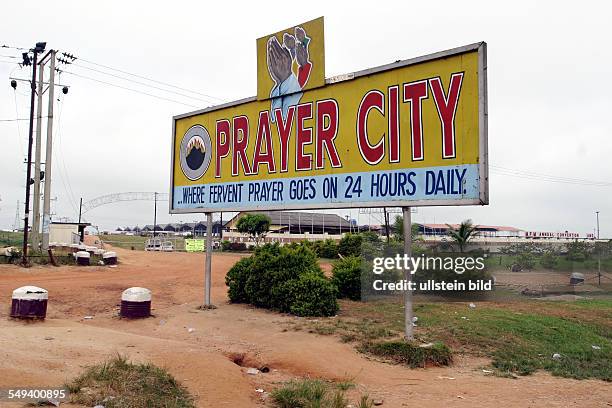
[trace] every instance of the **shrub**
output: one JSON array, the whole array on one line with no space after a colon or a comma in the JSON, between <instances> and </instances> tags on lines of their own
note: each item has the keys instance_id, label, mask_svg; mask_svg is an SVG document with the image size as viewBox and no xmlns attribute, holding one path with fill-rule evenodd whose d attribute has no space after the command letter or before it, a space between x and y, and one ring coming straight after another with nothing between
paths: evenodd
<instances>
[{"instance_id":1,"label":"shrub","mask_svg":"<svg viewBox=\"0 0 612 408\"><path fill-rule=\"evenodd\" d=\"M105 362L89 367L79 376L65 386L70 392L70 402L83 406L98 406L103 403L105 407L112 408L130 407L135 408L195 408L194 398L190 394L186 388L182 385L166 370L148 363L133 363L121 356L117 356Z\"/></svg>"},{"instance_id":2,"label":"shrub","mask_svg":"<svg viewBox=\"0 0 612 408\"><path fill-rule=\"evenodd\" d=\"M536 263L536 258L534 257L536 256L531 253L520 253L516 258L516 263L520 268L521 269L530 270L534 268Z\"/></svg>"},{"instance_id":3,"label":"shrub","mask_svg":"<svg viewBox=\"0 0 612 408\"><path fill-rule=\"evenodd\" d=\"M333 315L337 310L336 298L337 290L333 285L324 275L318 264L316 254L305 245L289 245L283 248L276 243L265 245L256 249L253 255L238 262L230 270L226 276L226 283L229 288L228 294L231 302L246 302L257 306L300 315Z\"/></svg>"},{"instance_id":4,"label":"shrub","mask_svg":"<svg viewBox=\"0 0 612 408\"><path fill-rule=\"evenodd\" d=\"M248 298L245 291L245 287L252 265L252 258L244 258L240 260L230 269L226 275L225 280L226 285L229 287L228 294L230 301L237 303L248 302Z\"/></svg>"},{"instance_id":5,"label":"shrub","mask_svg":"<svg viewBox=\"0 0 612 408\"><path fill-rule=\"evenodd\" d=\"M373 404L371 399L366 395L361 395L359 403L350 405L345 395L346 390L352 386L352 384L341 383L333 384L323 380L315 379L304 379L302 380L293 380L272 391L270 395L271 397L272 406L276 408L314 408L318 407L331 408L344 408L348 406L355 406L359 408L371 408Z\"/></svg>"},{"instance_id":6,"label":"shrub","mask_svg":"<svg viewBox=\"0 0 612 408\"><path fill-rule=\"evenodd\" d=\"M540 261L540 265L545 268L550 269L554 269L558 264L559 260L553 251L547 251L541 256Z\"/></svg>"},{"instance_id":7,"label":"shrub","mask_svg":"<svg viewBox=\"0 0 612 408\"><path fill-rule=\"evenodd\" d=\"M573 261L585 261L589 256L591 248L589 243L576 241L566 244L567 255L566 256L568 260Z\"/></svg>"},{"instance_id":8,"label":"shrub","mask_svg":"<svg viewBox=\"0 0 612 408\"><path fill-rule=\"evenodd\" d=\"M284 302L283 311L289 312L298 316L334 316L338 310L338 306L336 301L337 291L336 287L326 278L323 275L315 273L308 273L299 276L298 278L285 282L281 287L282 298Z\"/></svg>"},{"instance_id":9,"label":"shrub","mask_svg":"<svg viewBox=\"0 0 612 408\"><path fill-rule=\"evenodd\" d=\"M315 250L319 257L333 259L338 257L339 250L338 245L333 239L325 239L327 240L316 241Z\"/></svg>"},{"instance_id":10,"label":"shrub","mask_svg":"<svg viewBox=\"0 0 612 408\"><path fill-rule=\"evenodd\" d=\"M344 256L359 256L361 253L361 246L363 241L363 237L359 234L348 233L343 236L338 245L338 253Z\"/></svg>"},{"instance_id":11,"label":"shrub","mask_svg":"<svg viewBox=\"0 0 612 408\"><path fill-rule=\"evenodd\" d=\"M442 366L446 366L452 364L452 353L450 349L442 343L436 343L429 347L420 347L404 341L386 341L388 342L366 343L360 347L360 351L382 357L388 358L397 363L405 364L413 368L431 366L429 365Z\"/></svg>"},{"instance_id":12,"label":"shrub","mask_svg":"<svg viewBox=\"0 0 612 408\"><path fill-rule=\"evenodd\" d=\"M221 249L224 251L226 251L230 250L231 242L228 240L223 240L221 243Z\"/></svg>"},{"instance_id":13,"label":"shrub","mask_svg":"<svg viewBox=\"0 0 612 408\"><path fill-rule=\"evenodd\" d=\"M247 248L246 243L240 242L231 242L229 246L229 250L232 251L243 251L247 250Z\"/></svg>"},{"instance_id":14,"label":"shrub","mask_svg":"<svg viewBox=\"0 0 612 408\"><path fill-rule=\"evenodd\" d=\"M359 257L351 256L334 262L332 270L332 281L338 290L339 297L354 300L361 300L361 287L362 259Z\"/></svg>"}]
</instances>

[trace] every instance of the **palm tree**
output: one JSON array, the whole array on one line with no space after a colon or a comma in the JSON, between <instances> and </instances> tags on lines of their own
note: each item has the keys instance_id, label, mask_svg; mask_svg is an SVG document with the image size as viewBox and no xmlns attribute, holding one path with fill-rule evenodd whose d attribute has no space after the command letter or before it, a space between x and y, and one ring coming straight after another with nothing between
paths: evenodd
<instances>
[{"instance_id":1,"label":"palm tree","mask_svg":"<svg viewBox=\"0 0 612 408\"><path fill-rule=\"evenodd\" d=\"M457 229L447 224L449 228L448 233L449 235L455 242L459 247L461 253L465 252L464 251L465 247L472 238L477 234L476 230L477 226L473 225L472 220L469 219L462 222Z\"/></svg>"}]
</instances>

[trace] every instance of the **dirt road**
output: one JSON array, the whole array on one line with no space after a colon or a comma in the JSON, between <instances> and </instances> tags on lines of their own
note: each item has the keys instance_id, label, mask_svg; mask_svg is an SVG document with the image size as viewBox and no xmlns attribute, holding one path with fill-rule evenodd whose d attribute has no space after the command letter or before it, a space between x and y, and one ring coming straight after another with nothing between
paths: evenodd
<instances>
[{"instance_id":1,"label":"dirt road","mask_svg":"<svg viewBox=\"0 0 612 408\"><path fill-rule=\"evenodd\" d=\"M35 267L26 269L10 265L0 265L0 387L59 385L81 372L85 365L96 363L115 353L121 353L136 361L151 361L165 367L197 397L199 406L244 408L265 406L263 395L254 391L259 388L269 391L282 381L301 376L321 377L334 380L350 380L359 385L351 394L366 392L372 397L384 400L384 407L609 407L612 402L612 385L599 381L580 381L558 378L543 373L514 380L485 376L480 369L487 361L461 358L452 367L414 370L370 360L334 337L284 330L288 323L300 319L241 305L228 305L224 280L225 272L239 259L239 255L219 254L213 255L213 278L212 299L219 309L206 311L196 310L203 298L204 255L183 253L150 253L117 249L122 264L115 268L96 266ZM29 284L43 287L50 292L47 321L37 323L25 323L8 319L11 293L14 288ZM145 286L153 291L153 318L136 321L126 321L116 317L122 291L129 286ZM247 375L246 367L270 366L269 374ZM242 366L233 361L243 359ZM83 316L94 316L84 321Z\"/></svg>"}]
</instances>

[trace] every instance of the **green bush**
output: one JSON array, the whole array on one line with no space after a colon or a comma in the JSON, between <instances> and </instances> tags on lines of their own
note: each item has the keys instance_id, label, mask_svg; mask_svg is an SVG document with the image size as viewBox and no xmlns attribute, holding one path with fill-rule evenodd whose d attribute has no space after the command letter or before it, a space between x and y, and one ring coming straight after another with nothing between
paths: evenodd
<instances>
[{"instance_id":1,"label":"green bush","mask_svg":"<svg viewBox=\"0 0 612 408\"><path fill-rule=\"evenodd\" d=\"M242 242L232 242L229 247L229 250L232 251L245 251L248 249L246 243Z\"/></svg>"},{"instance_id":2,"label":"green bush","mask_svg":"<svg viewBox=\"0 0 612 408\"><path fill-rule=\"evenodd\" d=\"M588 259L591 251L591 246L585 242L576 241L566 244L567 255L566 256L567 260L574 261L584 261Z\"/></svg>"},{"instance_id":3,"label":"green bush","mask_svg":"<svg viewBox=\"0 0 612 408\"><path fill-rule=\"evenodd\" d=\"M338 310L338 306L336 301L337 291L336 287L326 278L322 275L313 272L300 275L297 279L290 280L281 285L281 294L280 298L285 302L279 310L291 313L298 316L334 316Z\"/></svg>"},{"instance_id":4,"label":"green bush","mask_svg":"<svg viewBox=\"0 0 612 408\"><path fill-rule=\"evenodd\" d=\"M536 258L534 254L525 252L527 253L522 253L517 256L516 259L516 264L520 266L520 269L527 270L531 270L535 267L536 263Z\"/></svg>"},{"instance_id":5,"label":"green bush","mask_svg":"<svg viewBox=\"0 0 612 408\"><path fill-rule=\"evenodd\" d=\"M348 233L343 236L338 245L338 253L344 256L359 256L361 253L361 246L363 241L363 237L359 234Z\"/></svg>"},{"instance_id":6,"label":"green bush","mask_svg":"<svg viewBox=\"0 0 612 408\"><path fill-rule=\"evenodd\" d=\"M225 280L226 285L229 286L228 295L231 302L238 303L248 302L248 298L245 291L245 287L253 261L251 257L247 258L244 258L240 260L230 269L226 275Z\"/></svg>"},{"instance_id":7,"label":"green bush","mask_svg":"<svg viewBox=\"0 0 612 408\"><path fill-rule=\"evenodd\" d=\"M382 357L388 358L397 363L405 364L413 368L422 367L426 367L431 365L440 366L447 366L451 364L453 360L452 353L448 347L442 343L436 343L429 347L420 347L404 341L386 341L388 342L368 343L363 344L359 349L360 351Z\"/></svg>"},{"instance_id":8,"label":"green bush","mask_svg":"<svg viewBox=\"0 0 612 408\"><path fill-rule=\"evenodd\" d=\"M347 298L353 300L361 300L361 286L362 264L362 259L359 257L351 256L334 262L332 269L332 281L338 290L339 296L341 298Z\"/></svg>"},{"instance_id":9,"label":"green bush","mask_svg":"<svg viewBox=\"0 0 612 408\"><path fill-rule=\"evenodd\" d=\"M227 251L231 249L230 248L231 242L228 240L223 240L221 243L221 248L223 251Z\"/></svg>"},{"instance_id":10,"label":"green bush","mask_svg":"<svg viewBox=\"0 0 612 408\"><path fill-rule=\"evenodd\" d=\"M338 258L339 249L337 243L332 239L325 239L327 240L316 241L315 250L318 256L322 258L327 258L331 259Z\"/></svg>"},{"instance_id":11,"label":"green bush","mask_svg":"<svg viewBox=\"0 0 612 408\"><path fill-rule=\"evenodd\" d=\"M559 261L559 260L553 251L547 251L541 256L540 261L540 265L545 268L549 269L553 269L558 265Z\"/></svg>"},{"instance_id":12,"label":"green bush","mask_svg":"<svg viewBox=\"0 0 612 408\"><path fill-rule=\"evenodd\" d=\"M228 293L231 302L245 302L260 307L301 315L334 315L337 309L336 298L337 291L335 287L324 275L318 264L316 254L306 245L295 244L282 247L276 243L264 245L256 249L252 256L241 260L232 267L226 276L226 283L229 288Z\"/></svg>"}]
</instances>

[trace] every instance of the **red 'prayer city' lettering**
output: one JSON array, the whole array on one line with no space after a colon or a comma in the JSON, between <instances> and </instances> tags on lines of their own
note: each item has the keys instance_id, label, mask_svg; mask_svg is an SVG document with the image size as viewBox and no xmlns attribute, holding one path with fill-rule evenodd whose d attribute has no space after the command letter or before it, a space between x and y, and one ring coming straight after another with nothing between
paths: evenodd
<instances>
[{"instance_id":1,"label":"red 'prayer city' lettering","mask_svg":"<svg viewBox=\"0 0 612 408\"><path fill-rule=\"evenodd\" d=\"M310 171L314 169L323 169L327 166L342 167L342 162L335 143L339 131L340 113L338 102L332 98L288 107L284 115L279 108L273 112L263 111L259 113L252 160L247 157L247 149L249 142L249 118L243 115L217 121L215 136L215 177L221 177L222 161L231 154L231 176L238 176L240 172L245 175L257 175L262 165L266 168L267 173L288 172L291 134L295 125L295 171ZM359 105L355 118L355 127L357 146L361 156L370 166L379 163L388 154L389 163L399 163L401 156L400 111L400 101L407 107L410 120L410 135L409 139L412 161L424 160L424 133L422 113L424 101L428 99L430 92L438 114L442 138L442 159L456 158L455 133L455 119L464 73L452 73L446 93L440 77L389 86L385 92L375 89L366 92ZM381 134L368 135L368 120L373 115L380 115L387 120L387 131ZM274 128L271 123L270 115L274 115ZM279 149L279 155L275 155L275 149ZM280 165L275 161L280 156ZM311 144L310 152L306 151Z\"/></svg>"}]
</instances>

